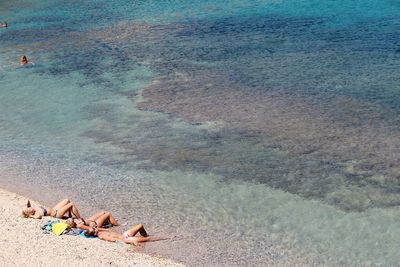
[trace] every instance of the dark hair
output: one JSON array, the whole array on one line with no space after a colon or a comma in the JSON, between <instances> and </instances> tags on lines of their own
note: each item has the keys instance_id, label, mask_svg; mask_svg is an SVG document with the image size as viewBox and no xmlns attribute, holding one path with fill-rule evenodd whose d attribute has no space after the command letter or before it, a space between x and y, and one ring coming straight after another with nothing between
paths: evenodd
<instances>
[{"instance_id":1,"label":"dark hair","mask_svg":"<svg viewBox=\"0 0 400 267\"><path fill-rule=\"evenodd\" d=\"M66 223L72 228L76 228L77 224L75 222L74 218L70 218L66 220Z\"/></svg>"}]
</instances>

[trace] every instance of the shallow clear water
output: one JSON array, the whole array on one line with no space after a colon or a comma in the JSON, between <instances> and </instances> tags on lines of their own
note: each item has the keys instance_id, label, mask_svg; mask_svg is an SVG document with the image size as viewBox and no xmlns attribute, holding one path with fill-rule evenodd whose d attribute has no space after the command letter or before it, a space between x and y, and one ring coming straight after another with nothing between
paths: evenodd
<instances>
[{"instance_id":1,"label":"shallow clear water","mask_svg":"<svg viewBox=\"0 0 400 267\"><path fill-rule=\"evenodd\" d=\"M98 209L108 209L130 223L143 222L155 234L177 234L180 238L172 243L160 242L146 245L143 251L169 256L190 265L227 266L303 265L312 266L397 266L400 259L398 252L400 187L399 86L400 37L398 33L400 6L396 1L212 1L173 1L0 1L0 20L7 21L11 27L0 31L0 185L35 198L50 205L63 195L73 198L87 215ZM32 63L22 68L17 65L20 54L26 54Z\"/></svg>"}]
</instances>

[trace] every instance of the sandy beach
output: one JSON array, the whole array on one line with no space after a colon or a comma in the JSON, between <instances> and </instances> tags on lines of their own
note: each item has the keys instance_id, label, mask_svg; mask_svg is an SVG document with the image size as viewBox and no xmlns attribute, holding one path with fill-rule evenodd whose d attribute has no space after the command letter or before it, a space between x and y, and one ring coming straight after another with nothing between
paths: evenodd
<instances>
[{"instance_id":1,"label":"sandy beach","mask_svg":"<svg viewBox=\"0 0 400 267\"><path fill-rule=\"evenodd\" d=\"M117 243L110 243L97 239L89 239L77 236L71 236L65 235L59 236L43 233L41 227L49 218L48 216L41 220L27 219L21 217L20 214L21 207L25 205L27 198L21 196L11 192L0 189L0 266L111 266L184 266L166 259L146 255L141 253L135 252L135 246ZM36 205L39 203L32 203Z\"/></svg>"}]
</instances>

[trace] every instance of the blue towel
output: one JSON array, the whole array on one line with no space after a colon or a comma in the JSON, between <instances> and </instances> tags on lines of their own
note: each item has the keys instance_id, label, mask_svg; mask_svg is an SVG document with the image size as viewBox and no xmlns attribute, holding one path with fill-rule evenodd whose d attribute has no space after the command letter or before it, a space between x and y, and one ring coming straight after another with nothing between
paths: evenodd
<instances>
[{"instance_id":1,"label":"blue towel","mask_svg":"<svg viewBox=\"0 0 400 267\"><path fill-rule=\"evenodd\" d=\"M53 219L55 220L50 220L45 223L42 227L41 229L45 231L43 232L50 233L52 230L52 225L60 222L59 221L58 219L57 219Z\"/></svg>"},{"instance_id":2,"label":"blue towel","mask_svg":"<svg viewBox=\"0 0 400 267\"><path fill-rule=\"evenodd\" d=\"M95 236L86 235L86 233L87 232L83 231L78 235L86 238L98 238Z\"/></svg>"},{"instance_id":3,"label":"blue towel","mask_svg":"<svg viewBox=\"0 0 400 267\"><path fill-rule=\"evenodd\" d=\"M82 230L77 228L74 228L70 229L66 231L65 230L65 234L69 235L73 235L75 236L79 235L84 231Z\"/></svg>"}]
</instances>

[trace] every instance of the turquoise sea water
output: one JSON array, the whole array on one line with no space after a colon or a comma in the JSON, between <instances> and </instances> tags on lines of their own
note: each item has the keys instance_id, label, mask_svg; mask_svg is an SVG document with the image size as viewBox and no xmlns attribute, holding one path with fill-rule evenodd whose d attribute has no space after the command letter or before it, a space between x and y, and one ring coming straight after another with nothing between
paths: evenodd
<instances>
[{"instance_id":1,"label":"turquoise sea water","mask_svg":"<svg viewBox=\"0 0 400 267\"><path fill-rule=\"evenodd\" d=\"M127 223L143 222L151 233L179 235L176 241L145 244L144 252L164 255L193 266L399 266L400 140L400 75L398 69L400 61L400 4L396 1L293 1L285 0L263 1L31 1L0 1L0 21L7 21L10 27L0 30L0 185L51 205L62 196L73 198L85 214L101 209L109 209ZM26 54L31 64L20 68L18 61L21 54Z\"/></svg>"}]
</instances>

